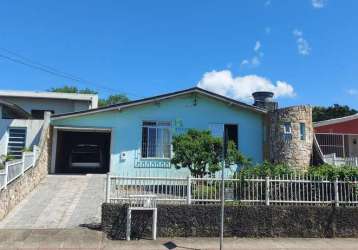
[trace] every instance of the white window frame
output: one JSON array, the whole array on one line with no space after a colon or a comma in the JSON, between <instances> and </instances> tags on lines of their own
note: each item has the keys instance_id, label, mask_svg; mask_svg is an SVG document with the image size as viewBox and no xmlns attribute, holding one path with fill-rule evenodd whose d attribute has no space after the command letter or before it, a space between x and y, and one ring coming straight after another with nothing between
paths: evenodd
<instances>
[{"instance_id":1,"label":"white window frame","mask_svg":"<svg viewBox=\"0 0 358 250\"><path fill-rule=\"evenodd\" d=\"M171 159L173 154L172 151L172 138L171 123L170 121L154 120L143 120L141 124L141 143L140 158L143 160L169 160ZM148 157L149 153L148 149L150 148L147 145L147 157L143 157L143 151L142 153L144 140L143 135L143 129L144 127L150 129L148 128L156 129L156 140L157 142L158 129L160 129L167 128L169 133L169 157L165 157L163 152L162 157L158 156L152 157ZM157 125L144 125L145 122L151 123L155 123ZM156 151L155 155L156 154L158 149L156 144L155 152ZM147 144L148 142L148 137L147 139Z\"/></svg>"}]
</instances>

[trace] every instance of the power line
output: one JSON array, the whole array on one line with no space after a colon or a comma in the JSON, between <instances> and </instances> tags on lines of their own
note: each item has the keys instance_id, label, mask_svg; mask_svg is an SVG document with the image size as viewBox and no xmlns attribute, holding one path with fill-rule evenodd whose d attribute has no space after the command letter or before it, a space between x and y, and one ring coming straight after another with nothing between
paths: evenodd
<instances>
[{"instance_id":1,"label":"power line","mask_svg":"<svg viewBox=\"0 0 358 250\"><path fill-rule=\"evenodd\" d=\"M144 97L133 93L125 92L121 91L102 85L96 83L72 74L67 73L50 66L40 63L34 61L19 54L4 48L0 48L0 49L8 53L21 59L14 58L0 53L0 57L15 63L19 64L38 70L42 71L46 73L77 82L81 84L86 83L94 86L101 89L105 89L109 91L141 98Z\"/></svg>"}]
</instances>

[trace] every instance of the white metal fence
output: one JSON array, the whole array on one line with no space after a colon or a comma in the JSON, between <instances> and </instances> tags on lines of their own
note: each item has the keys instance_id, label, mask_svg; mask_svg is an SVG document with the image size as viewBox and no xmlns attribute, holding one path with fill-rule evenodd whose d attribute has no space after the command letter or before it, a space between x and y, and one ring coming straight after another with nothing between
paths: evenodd
<instances>
[{"instance_id":1,"label":"white metal fence","mask_svg":"<svg viewBox=\"0 0 358 250\"><path fill-rule=\"evenodd\" d=\"M324 162L335 166L347 166L358 167L358 157L337 157L335 153L331 153L333 154L324 155Z\"/></svg>"},{"instance_id":2,"label":"white metal fence","mask_svg":"<svg viewBox=\"0 0 358 250\"><path fill-rule=\"evenodd\" d=\"M291 204L307 204L316 205L333 204L337 206L341 205L358 206L358 179L354 179L342 181L337 179L333 181L306 175L287 175L275 178L241 177L233 179L225 179L225 201L230 202L238 202L248 204L264 204L269 205L274 204L278 205ZM108 175L107 180L107 185L106 200L113 203L122 202L128 202L130 195L156 195L158 203L175 203L198 204L215 203L221 201L221 180L216 178L194 178L190 177L184 178L141 177L130 177L112 176Z\"/></svg>"},{"instance_id":3,"label":"white metal fence","mask_svg":"<svg viewBox=\"0 0 358 250\"><path fill-rule=\"evenodd\" d=\"M34 166L36 160L39 152L38 151L38 147L34 146L34 148L32 152L23 152L22 158L19 160L10 161L5 163L5 168L2 170L0 170L0 190L8 187L6 186L17 178L24 174L25 171Z\"/></svg>"}]
</instances>

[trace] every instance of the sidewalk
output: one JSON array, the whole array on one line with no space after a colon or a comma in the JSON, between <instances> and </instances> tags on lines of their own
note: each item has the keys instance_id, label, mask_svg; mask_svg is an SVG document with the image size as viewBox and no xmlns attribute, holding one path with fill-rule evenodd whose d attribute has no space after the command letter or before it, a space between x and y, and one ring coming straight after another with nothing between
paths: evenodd
<instances>
[{"instance_id":1,"label":"sidewalk","mask_svg":"<svg viewBox=\"0 0 358 250\"><path fill-rule=\"evenodd\" d=\"M218 238L174 238L170 239L162 238L156 241L149 240L117 241L108 240L102 232L88 229L79 228L75 229L36 229L32 230L28 229L4 229L0 230L0 250L24 249L29 250L54 250L63 249L72 250L76 249L97 250L112 250L116 249L137 250L185 250L208 249L218 249ZM338 249L358 249L358 239L344 239L340 238L334 239L309 239L287 238L266 238L262 239L240 238L224 238L224 249L267 250L286 249L305 250L309 249L314 250L325 249L323 250Z\"/></svg>"}]
</instances>

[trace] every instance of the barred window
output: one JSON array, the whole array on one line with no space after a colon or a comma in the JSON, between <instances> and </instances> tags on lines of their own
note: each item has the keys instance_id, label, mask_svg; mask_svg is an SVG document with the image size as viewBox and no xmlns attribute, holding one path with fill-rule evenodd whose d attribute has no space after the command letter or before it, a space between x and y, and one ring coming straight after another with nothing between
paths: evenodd
<instances>
[{"instance_id":1,"label":"barred window","mask_svg":"<svg viewBox=\"0 0 358 250\"><path fill-rule=\"evenodd\" d=\"M22 157L22 153L25 147L26 141L26 128L11 127L10 129L9 127L9 135L7 149L7 154L12 157L18 159Z\"/></svg>"},{"instance_id":2,"label":"barred window","mask_svg":"<svg viewBox=\"0 0 358 250\"><path fill-rule=\"evenodd\" d=\"M170 122L152 121L143 121L142 128L142 145L141 154L142 158L162 158L162 159L171 157L171 139L170 126Z\"/></svg>"}]
</instances>

